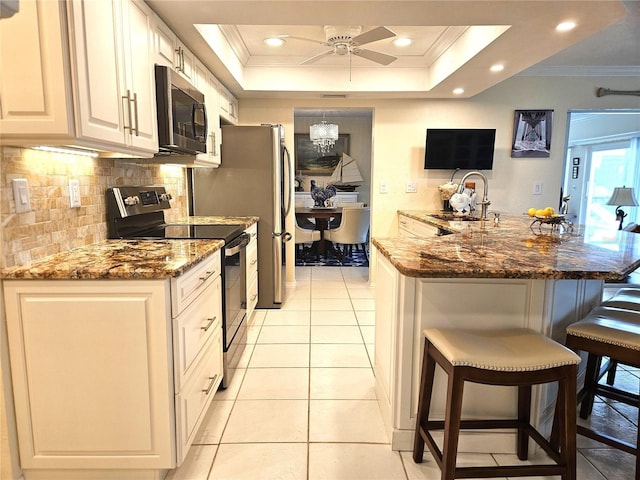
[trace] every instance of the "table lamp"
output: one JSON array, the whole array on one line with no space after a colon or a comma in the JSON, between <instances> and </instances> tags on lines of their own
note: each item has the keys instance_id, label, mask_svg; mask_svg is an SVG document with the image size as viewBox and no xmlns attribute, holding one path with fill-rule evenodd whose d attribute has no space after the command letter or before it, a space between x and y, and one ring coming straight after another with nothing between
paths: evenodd
<instances>
[{"instance_id":1,"label":"table lamp","mask_svg":"<svg viewBox=\"0 0 640 480\"><path fill-rule=\"evenodd\" d=\"M628 188L624 186L622 187L615 187L612 195L606 205L616 205L616 221L620 221L619 230L622 230L623 219L628 215L620 208L623 206L637 206L639 205L636 199L632 188Z\"/></svg>"}]
</instances>

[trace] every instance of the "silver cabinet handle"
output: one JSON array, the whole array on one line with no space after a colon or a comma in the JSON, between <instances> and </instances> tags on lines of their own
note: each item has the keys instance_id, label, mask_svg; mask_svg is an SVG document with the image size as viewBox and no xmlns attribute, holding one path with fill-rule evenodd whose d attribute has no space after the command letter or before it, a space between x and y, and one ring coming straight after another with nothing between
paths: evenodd
<instances>
[{"instance_id":1,"label":"silver cabinet handle","mask_svg":"<svg viewBox=\"0 0 640 480\"><path fill-rule=\"evenodd\" d=\"M207 271L206 273L205 271L205 276L201 277L199 277L199 280L202 282L206 281L209 278L216 272L214 271Z\"/></svg>"},{"instance_id":2,"label":"silver cabinet handle","mask_svg":"<svg viewBox=\"0 0 640 480\"><path fill-rule=\"evenodd\" d=\"M208 320L208 324L205 326L204 326L200 328L206 332L213 324L216 321L217 317L215 316L211 318L206 319Z\"/></svg>"},{"instance_id":3,"label":"silver cabinet handle","mask_svg":"<svg viewBox=\"0 0 640 480\"><path fill-rule=\"evenodd\" d=\"M128 116L129 125L124 125L123 129L133 131L132 124L133 126L131 107L131 99L130 90L127 90L127 95L122 97L122 99L126 101L127 116Z\"/></svg>"},{"instance_id":4,"label":"silver cabinet handle","mask_svg":"<svg viewBox=\"0 0 640 480\"><path fill-rule=\"evenodd\" d=\"M135 93L134 92L132 102L133 100L134 109L135 129L132 129L132 133L135 133L136 136L139 136L139 125L138 108L137 97L137 93Z\"/></svg>"},{"instance_id":5,"label":"silver cabinet handle","mask_svg":"<svg viewBox=\"0 0 640 480\"><path fill-rule=\"evenodd\" d=\"M207 395L208 395L216 382L218 376L217 374L213 377L208 377L210 381L209 385L207 387L201 391Z\"/></svg>"},{"instance_id":6,"label":"silver cabinet handle","mask_svg":"<svg viewBox=\"0 0 640 480\"><path fill-rule=\"evenodd\" d=\"M179 47L175 49L175 53L177 54L177 63L176 70L180 72L184 72L182 48L180 47Z\"/></svg>"}]
</instances>

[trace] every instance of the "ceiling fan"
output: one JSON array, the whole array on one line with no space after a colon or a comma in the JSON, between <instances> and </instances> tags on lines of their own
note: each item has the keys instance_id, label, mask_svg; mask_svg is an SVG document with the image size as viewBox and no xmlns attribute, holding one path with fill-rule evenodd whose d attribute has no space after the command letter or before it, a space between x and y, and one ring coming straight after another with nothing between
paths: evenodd
<instances>
[{"instance_id":1,"label":"ceiling fan","mask_svg":"<svg viewBox=\"0 0 640 480\"><path fill-rule=\"evenodd\" d=\"M397 57L367 49L360 48L363 45L388 38L396 36L394 32L383 26L377 27L361 34L361 26L340 27L326 25L324 28L326 39L325 41L287 35L279 35L280 38L286 38L307 41L330 47L331 49L304 60L300 65L304 65L312 63L324 57L331 55L348 56L355 55L382 65L388 65L397 59Z\"/></svg>"}]
</instances>

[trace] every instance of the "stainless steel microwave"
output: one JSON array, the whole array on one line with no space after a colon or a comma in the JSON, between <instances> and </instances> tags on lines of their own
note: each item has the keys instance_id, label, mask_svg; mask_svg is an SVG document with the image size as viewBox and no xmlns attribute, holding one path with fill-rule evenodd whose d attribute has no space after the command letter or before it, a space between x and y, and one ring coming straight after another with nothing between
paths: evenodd
<instances>
[{"instance_id":1,"label":"stainless steel microwave","mask_svg":"<svg viewBox=\"0 0 640 480\"><path fill-rule=\"evenodd\" d=\"M155 67L159 154L191 154L206 153L207 125L207 114L204 102L204 95L186 80L166 66L156 65Z\"/></svg>"}]
</instances>

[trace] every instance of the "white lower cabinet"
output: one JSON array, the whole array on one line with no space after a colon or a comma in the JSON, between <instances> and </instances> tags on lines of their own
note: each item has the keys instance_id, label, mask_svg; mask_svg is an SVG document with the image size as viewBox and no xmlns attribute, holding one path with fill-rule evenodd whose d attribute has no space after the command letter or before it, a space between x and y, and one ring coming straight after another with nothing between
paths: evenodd
<instances>
[{"instance_id":1,"label":"white lower cabinet","mask_svg":"<svg viewBox=\"0 0 640 480\"><path fill-rule=\"evenodd\" d=\"M257 224L254 224L245 231L251 238L246 250L246 268L247 290L246 294L247 304L247 319L250 321L258 301L258 263L257 240Z\"/></svg>"},{"instance_id":2,"label":"white lower cabinet","mask_svg":"<svg viewBox=\"0 0 640 480\"><path fill-rule=\"evenodd\" d=\"M438 227L411 218L401 214L399 216L399 235L401 236L405 235L411 237L419 237L426 238L439 235L439 231Z\"/></svg>"},{"instance_id":3,"label":"white lower cabinet","mask_svg":"<svg viewBox=\"0 0 640 480\"><path fill-rule=\"evenodd\" d=\"M117 469L117 478L161 478L158 472L180 466L222 378L220 251L198 264L213 275L202 277L202 267L170 280L6 280L3 284L10 358L21 464L25 480L49 478L109 478ZM188 301L176 315L172 315L172 297L184 281L189 281L195 272L199 280L183 291Z\"/></svg>"}]
</instances>

